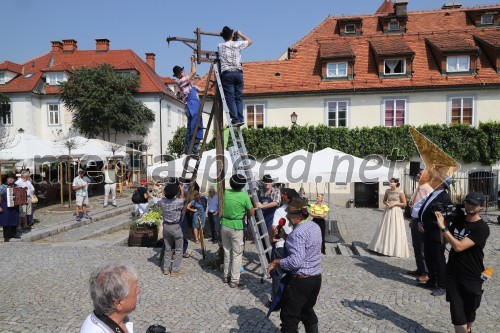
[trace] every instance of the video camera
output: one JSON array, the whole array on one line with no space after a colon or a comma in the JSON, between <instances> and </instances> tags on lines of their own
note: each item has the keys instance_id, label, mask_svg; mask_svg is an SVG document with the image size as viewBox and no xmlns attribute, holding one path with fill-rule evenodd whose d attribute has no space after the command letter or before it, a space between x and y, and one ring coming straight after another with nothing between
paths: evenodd
<instances>
[{"instance_id":1,"label":"video camera","mask_svg":"<svg viewBox=\"0 0 500 333\"><path fill-rule=\"evenodd\" d=\"M459 221L464 221L466 215L463 209L465 208L464 204L460 203L455 205L446 205L440 202L435 203L431 204L430 208L432 212L440 212L443 216L448 224Z\"/></svg>"}]
</instances>

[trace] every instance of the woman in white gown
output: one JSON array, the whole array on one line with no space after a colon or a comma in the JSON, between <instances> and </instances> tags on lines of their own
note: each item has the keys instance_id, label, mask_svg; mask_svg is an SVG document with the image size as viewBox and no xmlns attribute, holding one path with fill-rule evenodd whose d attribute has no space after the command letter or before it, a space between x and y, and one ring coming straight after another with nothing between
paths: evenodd
<instances>
[{"instance_id":1,"label":"woman in white gown","mask_svg":"<svg viewBox=\"0 0 500 333\"><path fill-rule=\"evenodd\" d=\"M406 198L404 194L396 188L400 186L398 178L390 178L390 189L386 190L383 202L386 206L382 220L377 229L373 238L368 246L368 249L387 256L404 257L409 257L409 252L402 207L403 209L406 205Z\"/></svg>"}]
</instances>

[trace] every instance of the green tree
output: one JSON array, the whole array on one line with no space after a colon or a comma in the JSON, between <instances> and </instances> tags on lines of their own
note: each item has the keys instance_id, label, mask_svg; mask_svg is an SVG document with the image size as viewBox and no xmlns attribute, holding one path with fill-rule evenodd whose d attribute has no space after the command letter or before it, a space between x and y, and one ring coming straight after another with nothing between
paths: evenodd
<instances>
[{"instance_id":1,"label":"green tree","mask_svg":"<svg viewBox=\"0 0 500 333\"><path fill-rule=\"evenodd\" d=\"M73 113L73 127L88 137L99 137L108 141L116 141L116 135L120 133L135 134L143 136L148 133L147 125L155 119L154 113L142 103L137 101L133 97L140 85L139 76L134 74L124 75L117 74L111 65L104 64L96 68L83 67L75 70L68 81L61 84L61 99L69 111Z\"/></svg>"}]
</instances>

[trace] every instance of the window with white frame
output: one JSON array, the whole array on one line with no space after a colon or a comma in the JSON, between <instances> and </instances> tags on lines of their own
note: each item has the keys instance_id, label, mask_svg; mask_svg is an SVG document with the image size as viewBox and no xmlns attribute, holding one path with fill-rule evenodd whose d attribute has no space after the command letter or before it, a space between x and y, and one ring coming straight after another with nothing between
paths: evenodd
<instances>
[{"instance_id":1,"label":"window with white frame","mask_svg":"<svg viewBox=\"0 0 500 333\"><path fill-rule=\"evenodd\" d=\"M348 34L352 34L356 33L356 25L354 24L346 24L345 27L345 33Z\"/></svg>"},{"instance_id":2,"label":"window with white frame","mask_svg":"<svg viewBox=\"0 0 500 333\"><path fill-rule=\"evenodd\" d=\"M59 104L48 104L48 125L51 126L60 125L60 115Z\"/></svg>"},{"instance_id":3,"label":"window with white frame","mask_svg":"<svg viewBox=\"0 0 500 333\"><path fill-rule=\"evenodd\" d=\"M49 73L47 74L47 78L46 80L48 85L60 85L64 80L64 75L61 73Z\"/></svg>"},{"instance_id":4,"label":"window with white frame","mask_svg":"<svg viewBox=\"0 0 500 333\"><path fill-rule=\"evenodd\" d=\"M327 78L346 77L347 77L347 66L348 68L347 62L335 62L333 63L327 63L327 71L326 69L327 74Z\"/></svg>"},{"instance_id":5,"label":"window with white frame","mask_svg":"<svg viewBox=\"0 0 500 333\"><path fill-rule=\"evenodd\" d=\"M391 31L396 31L400 30L400 26L399 21L390 21L388 24L388 30Z\"/></svg>"},{"instance_id":6,"label":"window with white frame","mask_svg":"<svg viewBox=\"0 0 500 333\"><path fill-rule=\"evenodd\" d=\"M1 72L0 73L0 84L5 84L5 73Z\"/></svg>"},{"instance_id":7,"label":"window with white frame","mask_svg":"<svg viewBox=\"0 0 500 333\"><path fill-rule=\"evenodd\" d=\"M406 123L406 99L385 99L383 102L383 123L386 127L401 126Z\"/></svg>"},{"instance_id":8,"label":"window with white frame","mask_svg":"<svg viewBox=\"0 0 500 333\"><path fill-rule=\"evenodd\" d=\"M327 101L327 116L328 126L335 127L347 127L348 101Z\"/></svg>"},{"instance_id":9,"label":"window with white frame","mask_svg":"<svg viewBox=\"0 0 500 333\"><path fill-rule=\"evenodd\" d=\"M8 126L12 125L12 116L11 105L9 104L4 104L2 112L1 120L1 124L5 126Z\"/></svg>"},{"instance_id":10,"label":"window with white frame","mask_svg":"<svg viewBox=\"0 0 500 333\"><path fill-rule=\"evenodd\" d=\"M474 97L450 97L450 124L467 124L474 125Z\"/></svg>"},{"instance_id":11,"label":"window with white frame","mask_svg":"<svg viewBox=\"0 0 500 333\"><path fill-rule=\"evenodd\" d=\"M466 55L467 56L448 56L447 59L447 72L465 72L470 70L470 56Z\"/></svg>"},{"instance_id":12,"label":"window with white frame","mask_svg":"<svg viewBox=\"0 0 500 333\"><path fill-rule=\"evenodd\" d=\"M251 105L246 105L246 113L247 125L250 129L252 127L255 128L264 128L264 112L265 108L264 104L249 104Z\"/></svg>"},{"instance_id":13,"label":"window with white frame","mask_svg":"<svg viewBox=\"0 0 500 333\"><path fill-rule=\"evenodd\" d=\"M405 74L406 72L406 60L404 59L387 59L389 60L384 60L384 74L387 75L398 75Z\"/></svg>"},{"instance_id":14,"label":"window with white frame","mask_svg":"<svg viewBox=\"0 0 500 333\"><path fill-rule=\"evenodd\" d=\"M486 13L481 16L481 24L486 25L492 25L494 22L494 15L490 13Z\"/></svg>"}]
</instances>

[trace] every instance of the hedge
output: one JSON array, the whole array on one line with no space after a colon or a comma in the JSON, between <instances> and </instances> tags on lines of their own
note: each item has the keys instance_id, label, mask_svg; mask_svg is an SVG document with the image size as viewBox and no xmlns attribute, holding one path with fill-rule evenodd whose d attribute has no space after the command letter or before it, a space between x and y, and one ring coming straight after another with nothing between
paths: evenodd
<instances>
[{"instance_id":1,"label":"hedge","mask_svg":"<svg viewBox=\"0 0 500 333\"><path fill-rule=\"evenodd\" d=\"M259 159L271 155L284 155L300 149L316 151L329 147L355 156L362 157L372 154L395 157L394 153L406 161L419 154L409 132L409 126L391 127L385 127L381 126L368 128L334 128L323 125L317 126L271 127L261 129L247 128L243 129L243 134L246 146L249 153ZM467 125L426 125L415 128L455 159L466 163L477 162L487 165L493 164L500 160L500 122L487 122L475 127ZM167 153L178 156L183 155L185 127L178 129L173 138L169 143ZM215 146L213 138L206 149L211 149Z\"/></svg>"}]
</instances>

